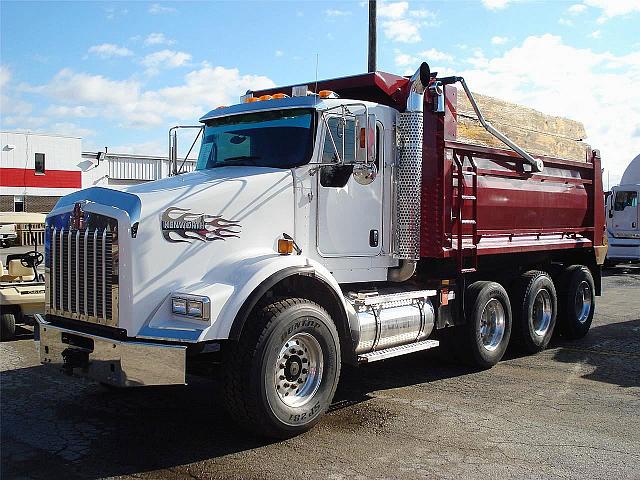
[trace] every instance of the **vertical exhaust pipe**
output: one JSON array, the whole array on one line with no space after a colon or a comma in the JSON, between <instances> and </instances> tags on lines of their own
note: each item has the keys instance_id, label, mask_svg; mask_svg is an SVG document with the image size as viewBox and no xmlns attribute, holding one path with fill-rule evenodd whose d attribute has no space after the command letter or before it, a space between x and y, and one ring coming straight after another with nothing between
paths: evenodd
<instances>
[{"instance_id":1,"label":"vertical exhaust pipe","mask_svg":"<svg viewBox=\"0 0 640 480\"><path fill-rule=\"evenodd\" d=\"M410 89L406 109L407 112L423 112L424 94L430 82L430 69L427 63L423 62L418 69L412 76L410 79Z\"/></svg>"},{"instance_id":2,"label":"vertical exhaust pipe","mask_svg":"<svg viewBox=\"0 0 640 480\"><path fill-rule=\"evenodd\" d=\"M398 155L396 170L394 217L394 257L400 260L399 267L388 270L387 280L394 282L402 282L411 278L415 273L420 254L422 169L423 139L423 114L424 94L428 87L431 75L428 64L424 61L410 79L409 93L405 112L399 114L397 119Z\"/></svg>"}]
</instances>

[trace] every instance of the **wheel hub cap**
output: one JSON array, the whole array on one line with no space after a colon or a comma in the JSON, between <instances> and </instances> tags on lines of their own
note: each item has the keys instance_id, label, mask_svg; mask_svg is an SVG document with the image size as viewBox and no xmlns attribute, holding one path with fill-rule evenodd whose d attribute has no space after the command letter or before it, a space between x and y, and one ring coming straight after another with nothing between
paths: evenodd
<instances>
[{"instance_id":1,"label":"wheel hub cap","mask_svg":"<svg viewBox=\"0 0 640 480\"><path fill-rule=\"evenodd\" d=\"M585 323L589 316L591 311L592 305L591 289L589 285L586 281L582 281L577 289L575 300L575 309L576 317L579 323Z\"/></svg>"},{"instance_id":2,"label":"wheel hub cap","mask_svg":"<svg viewBox=\"0 0 640 480\"><path fill-rule=\"evenodd\" d=\"M321 346L315 337L308 333L297 333L290 337L283 345L278 356L274 370L274 385L277 395L284 404L293 407L301 406L309 401L317 391L321 382L323 367L323 356Z\"/></svg>"},{"instance_id":3,"label":"wheel hub cap","mask_svg":"<svg viewBox=\"0 0 640 480\"><path fill-rule=\"evenodd\" d=\"M497 349L501 342L504 335L506 322L505 310L501 302L492 297L486 304L482 312L480 327L480 335L482 342L484 348L489 351L493 351Z\"/></svg>"},{"instance_id":4,"label":"wheel hub cap","mask_svg":"<svg viewBox=\"0 0 640 480\"><path fill-rule=\"evenodd\" d=\"M536 295L534 302L532 315L533 327L534 333L538 336L543 336L548 332L552 317L552 306L551 297L549 291L545 289L541 289Z\"/></svg>"}]
</instances>

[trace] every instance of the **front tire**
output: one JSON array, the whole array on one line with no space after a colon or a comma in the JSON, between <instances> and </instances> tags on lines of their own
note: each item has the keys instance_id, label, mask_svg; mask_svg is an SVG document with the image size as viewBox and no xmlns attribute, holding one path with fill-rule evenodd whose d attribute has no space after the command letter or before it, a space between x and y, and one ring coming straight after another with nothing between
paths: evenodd
<instances>
[{"instance_id":1,"label":"front tire","mask_svg":"<svg viewBox=\"0 0 640 480\"><path fill-rule=\"evenodd\" d=\"M2 312L0 315L0 341L7 341L12 339L15 337L16 323L16 315L12 312Z\"/></svg>"},{"instance_id":2,"label":"front tire","mask_svg":"<svg viewBox=\"0 0 640 480\"><path fill-rule=\"evenodd\" d=\"M523 274L517 282L513 292L513 303L514 307L513 314L513 341L522 350L528 353L538 353L546 348L553 334L556 322L557 312L557 294L552 280L544 271L530 271Z\"/></svg>"},{"instance_id":3,"label":"front tire","mask_svg":"<svg viewBox=\"0 0 640 480\"><path fill-rule=\"evenodd\" d=\"M328 313L318 304L302 298L289 298L274 302L256 311L245 328L238 343L229 349L225 371L225 398L228 410L237 422L247 429L268 437L287 438L300 434L312 428L331 404L337 385L340 373L340 343L336 328Z\"/></svg>"},{"instance_id":4,"label":"front tire","mask_svg":"<svg viewBox=\"0 0 640 480\"><path fill-rule=\"evenodd\" d=\"M510 302L506 291L501 285L495 282L483 281L478 281L469 286L466 293L465 311L467 323L464 347L467 353L467 357L474 365L484 369L492 367L502 359L508 345L511 332L512 319Z\"/></svg>"},{"instance_id":5,"label":"front tire","mask_svg":"<svg viewBox=\"0 0 640 480\"><path fill-rule=\"evenodd\" d=\"M590 271L587 267L580 265L574 265L567 268L562 277L562 286L563 290L559 299L560 317L559 324L563 336L569 339L578 339L584 337L589 331L593 318L595 310L595 290L594 281Z\"/></svg>"}]
</instances>

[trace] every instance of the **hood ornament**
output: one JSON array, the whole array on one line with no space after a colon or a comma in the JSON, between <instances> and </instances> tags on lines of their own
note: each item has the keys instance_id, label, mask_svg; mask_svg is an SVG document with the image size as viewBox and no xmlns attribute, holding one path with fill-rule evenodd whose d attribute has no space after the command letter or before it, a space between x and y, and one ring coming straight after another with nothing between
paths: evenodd
<instances>
[{"instance_id":1,"label":"hood ornament","mask_svg":"<svg viewBox=\"0 0 640 480\"><path fill-rule=\"evenodd\" d=\"M78 201L74 206L70 220L70 228L73 230L85 230L85 223L84 212L82 209L82 204Z\"/></svg>"}]
</instances>

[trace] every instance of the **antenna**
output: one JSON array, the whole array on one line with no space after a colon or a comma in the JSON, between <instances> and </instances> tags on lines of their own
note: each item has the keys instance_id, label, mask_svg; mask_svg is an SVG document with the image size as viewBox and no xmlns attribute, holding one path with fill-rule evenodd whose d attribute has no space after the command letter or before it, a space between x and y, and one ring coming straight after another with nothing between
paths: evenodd
<instances>
[{"instance_id":1,"label":"antenna","mask_svg":"<svg viewBox=\"0 0 640 480\"><path fill-rule=\"evenodd\" d=\"M319 57L319 53L316 53L316 60L315 79L315 85L314 92L317 96L318 94L318 73Z\"/></svg>"}]
</instances>

